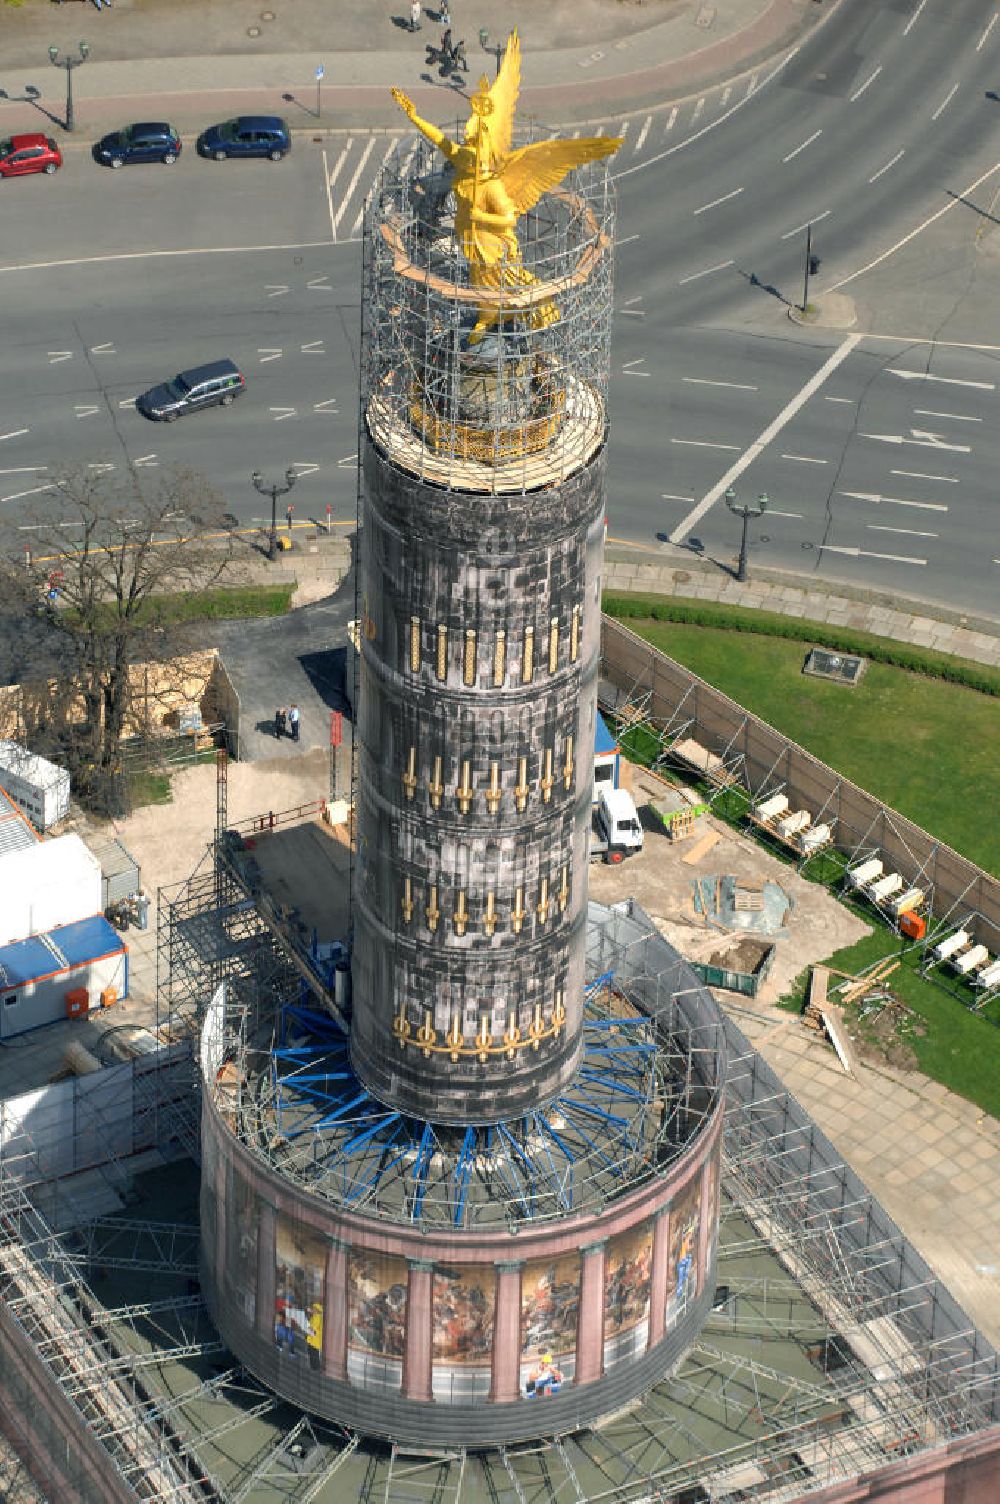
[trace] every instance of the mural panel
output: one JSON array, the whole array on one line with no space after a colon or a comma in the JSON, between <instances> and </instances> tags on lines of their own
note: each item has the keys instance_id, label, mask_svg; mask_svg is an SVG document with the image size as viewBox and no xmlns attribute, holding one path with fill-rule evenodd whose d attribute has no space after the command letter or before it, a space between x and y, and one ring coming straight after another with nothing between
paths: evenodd
<instances>
[{"instance_id":1,"label":"mural panel","mask_svg":"<svg viewBox=\"0 0 1000 1504\"><path fill-rule=\"evenodd\" d=\"M434 1400L461 1403L488 1396L490 1390L495 1302L495 1271L492 1265L458 1265L437 1267L433 1274L432 1383Z\"/></svg>"},{"instance_id":2,"label":"mural panel","mask_svg":"<svg viewBox=\"0 0 1000 1504\"><path fill-rule=\"evenodd\" d=\"M718 1235L718 1227L720 1207L720 1193L721 1143L705 1167L705 1174L707 1178L706 1204L709 1223L709 1236L708 1259L710 1263L714 1253Z\"/></svg>"},{"instance_id":3,"label":"mural panel","mask_svg":"<svg viewBox=\"0 0 1000 1504\"><path fill-rule=\"evenodd\" d=\"M314 1231L279 1214L276 1226L276 1270L274 1336L278 1350L295 1359L307 1360L311 1368L319 1370L322 1364L322 1348L326 1244Z\"/></svg>"},{"instance_id":4,"label":"mural panel","mask_svg":"<svg viewBox=\"0 0 1000 1504\"><path fill-rule=\"evenodd\" d=\"M540 1398L556 1393L574 1377L575 1369L580 1277L580 1254L574 1252L556 1259L529 1261L523 1266L521 1292L521 1322L522 1338L520 1377L522 1393L527 1397Z\"/></svg>"},{"instance_id":5,"label":"mural panel","mask_svg":"<svg viewBox=\"0 0 1000 1504\"><path fill-rule=\"evenodd\" d=\"M405 1258L351 1248L348 1257L348 1340L347 1368L349 1380L364 1387L397 1391L401 1389L408 1281L408 1270Z\"/></svg>"},{"instance_id":6,"label":"mural panel","mask_svg":"<svg viewBox=\"0 0 1000 1504\"><path fill-rule=\"evenodd\" d=\"M648 1337L653 1234L651 1222L647 1220L609 1240L605 1258L604 1361L607 1368L645 1349Z\"/></svg>"},{"instance_id":7,"label":"mural panel","mask_svg":"<svg viewBox=\"0 0 1000 1504\"><path fill-rule=\"evenodd\" d=\"M698 1261L702 1181L703 1171L690 1180L671 1204L666 1293L666 1329L674 1324L698 1293L701 1281L701 1272Z\"/></svg>"},{"instance_id":8,"label":"mural panel","mask_svg":"<svg viewBox=\"0 0 1000 1504\"><path fill-rule=\"evenodd\" d=\"M229 1170L227 1235L228 1239L226 1277L231 1298L240 1310L249 1325L253 1326L256 1316L256 1290L258 1274L258 1198L245 1178L230 1163Z\"/></svg>"}]
</instances>

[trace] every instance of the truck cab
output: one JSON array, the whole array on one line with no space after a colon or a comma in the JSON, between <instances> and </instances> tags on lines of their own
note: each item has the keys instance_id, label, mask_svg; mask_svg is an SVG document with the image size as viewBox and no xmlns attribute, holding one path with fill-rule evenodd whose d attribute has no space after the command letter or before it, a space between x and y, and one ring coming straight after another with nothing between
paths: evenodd
<instances>
[{"instance_id":1,"label":"truck cab","mask_svg":"<svg viewBox=\"0 0 1000 1504\"><path fill-rule=\"evenodd\" d=\"M626 790L612 787L602 787L594 816L591 840L591 857L602 856L605 863L618 864L627 856L641 850L643 845L643 831L632 796Z\"/></svg>"}]
</instances>

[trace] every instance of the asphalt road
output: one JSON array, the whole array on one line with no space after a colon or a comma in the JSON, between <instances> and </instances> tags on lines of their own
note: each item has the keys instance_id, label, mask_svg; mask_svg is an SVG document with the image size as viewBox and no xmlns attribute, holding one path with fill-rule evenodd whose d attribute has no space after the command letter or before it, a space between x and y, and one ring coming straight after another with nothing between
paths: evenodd
<instances>
[{"instance_id":1,"label":"asphalt road","mask_svg":"<svg viewBox=\"0 0 1000 1504\"><path fill-rule=\"evenodd\" d=\"M740 533L722 498L728 480L743 497L768 492L769 513L752 531L755 555L770 564L986 611L996 610L999 546L995 518L997 349L918 343L936 334L911 315L896 337L796 328L785 315L800 295L804 226L811 219L822 266L814 286L864 298L866 267L943 210L970 234L991 227L1000 103L988 98L1000 40L994 5L983 0L851 0L783 66L641 120L608 121L607 132L626 130L618 158L618 267L612 389L611 535L642 546L664 541L731 557ZM300 139L285 163L206 163L188 149L176 165L101 170L75 145L60 175L1 185L21 211L0 222L0 282L6 335L0 347L0 515L28 531L52 467L63 463L160 469L173 461L205 472L241 521L268 520L248 474L297 468L296 518L354 522L359 246L364 195L386 154L409 144L362 132L353 138ZM193 416L170 426L146 422L131 407L137 393L183 366L227 354L246 371L248 394L232 408ZM984 280L979 290L985 330L997 295Z\"/></svg>"}]
</instances>

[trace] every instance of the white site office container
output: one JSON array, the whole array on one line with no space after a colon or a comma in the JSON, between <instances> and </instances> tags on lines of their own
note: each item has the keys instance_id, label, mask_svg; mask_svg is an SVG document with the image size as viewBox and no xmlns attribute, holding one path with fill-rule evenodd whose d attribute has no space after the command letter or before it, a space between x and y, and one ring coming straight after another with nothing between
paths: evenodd
<instances>
[{"instance_id":1,"label":"white site office container","mask_svg":"<svg viewBox=\"0 0 1000 1504\"><path fill-rule=\"evenodd\" d=\"M100 913L102 908L102 877L100 863L77 834L68 834L0 857L0 946Z\"/></svg>"},{"instance_id":2,"label":"white site office container","mask_svg":"<svg viewBox=\"0 0 1000 1504\"><path fill-rule=\"evenodd\" d=\"M0 740L0 785L39 830L45 831L68 814L70 799L70 776L67 770L26 749L19 743L8 740Z\"/></svg>"}]
</instances>

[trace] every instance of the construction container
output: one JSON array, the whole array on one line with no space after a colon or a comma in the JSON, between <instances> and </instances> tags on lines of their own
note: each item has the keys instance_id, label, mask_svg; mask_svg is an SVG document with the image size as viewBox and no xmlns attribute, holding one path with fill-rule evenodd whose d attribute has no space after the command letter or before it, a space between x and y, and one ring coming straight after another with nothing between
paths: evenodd
<instances>
[{"instance_id":1,"label":"construction container","mask_svg":"<svg viewBox=\"0 0 1000 1504\"><path fill-rule=\"evenodd\" d=\"M911 910L902 913L899 919L899 929L902 935L914 940L920 940L924 938L927 927L925 917Z\"/></svg>"},{"instance_id":2,"label":"construction container","mask_svg":"<svg viewBox=\"0 0 1000 1504\"><path fill-rule=\"evenodd\" d=\"M774 943L762 938L744 936L724 941L717 950L703 960L688 962L692 969L708 986L731 991L754 998L766 979L775 959L776 947Z\"/></svg>"},{"instance_id":3,"label":"construction container","mask_svg":"<svg viewBox=\"0 0 1000 1504\"><path fill-rule=\"evenodd\" d=\"M38 842L0 857L0 946L101 913L102 880L100 863L77 834L68 834L51 840Z\"/></svg>"},{"instance_id":4,"label":"construction container","mask_svg":"<svg viewBox=\"0 0 1000 1504\"><path fill-rule=\"evenodd\" d=\"M70 799L70 777L68 771L29 751L19 743L0 739L0 784L38 830L44 832L68 814Z\"/></svg>"},{"instance_id":5,"label":"construction container","mask_svg":"<svg viewBox=\"0 0 1000 1504\"><path fill-rule=\"evenodd\" d=\"M4 1039L61 1019L86 1016L91 998L113 989L120 998L128 995L128 950L123 940L103 916L97 915L0 947L0 1039Z\"/></svg>"},{"instance_id":6,"label":"construction container","mask_svg":"<svg viewBox=\"0 0 1000 1504\"><path fill-rule=\"evenodd\" d=\"M141 877L139 865L119 839L89 839L88 846L100 864L102 880L101 911L106 912L113 905L131 900L138 892L141 885Z\"/></svg>"},{"instance_id":7,"label":"construction container","mask_svg":"<svg viewBox=\"0 0 1000 1504\"><path fill-rule=\"evenodd\" d=\"M38 842L39 836L15 801L13 801L0 786L0 859L14 851L32 847Z\"/></svg>"},{"instance_id":8,"label":"construction container","mask_svg":"<svg viewBox=\"0 0 1000 1504\"><path fill-rule=\"evenodd\" d=\"M619 787L620 761L620 750L617 742L599 710L596 716L594 758L594 774L592 794L592 804L597 805L602 789Z\"/></svg>"}]
</instances>

